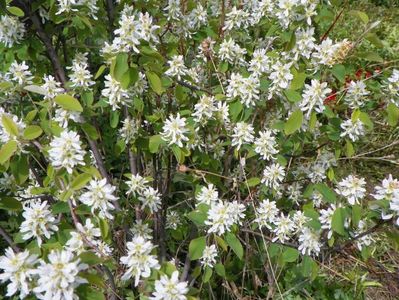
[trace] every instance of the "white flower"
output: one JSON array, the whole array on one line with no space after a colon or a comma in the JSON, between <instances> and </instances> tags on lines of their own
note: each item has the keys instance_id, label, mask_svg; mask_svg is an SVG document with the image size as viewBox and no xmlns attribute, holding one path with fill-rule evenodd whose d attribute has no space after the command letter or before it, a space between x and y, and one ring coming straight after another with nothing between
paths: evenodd
<instances>
[{"instance_id":1,"label":"white flower","mask_svg":"<svg viewBox=\"0 0 399 300\"><path fill-rule=\"evenodd\" d=\"M257 76L250 76L246 78L242 77L239 73L232 73L226 93L227 98L230 99L239 98L240 102L244 105L248 107L254 106L259 99L259 92L258 87L259 89L260 84L259 80Z\"/></svg>"},{"instance_id":2,"label":"white flower","mask_svg":"<svg viewBox=\"0 0 399 300\"><path fill-rule=\"evenodd\" d=\"M198 203L199 204L204 203L208 205L210 205L218 201L219 197L218 191L217 190L214 186L213 184L208 184L208 186L206 187L202 187L200 192L196 195L196 199Z\"/></svg>"},{"instance_id":3,"label":"white flower","mask_svg":"<svg viewBox=\"0 0 399 300\"><path fill-rule=\"evenodd\" d=\"M344 137L348 136L353 142L357 141L359 138L365 135L365 130L363 122L359 119L357 119L354 121L351 120L353 119L349 119L341 123L341 128L343 131L340 136Z\"/></svg>"},{"instance_id":4,"label":"white flower","mask_svg":"<svg viewBox=\"0 0 399 300\"><path fill-rule=\"evenodd\" d=\"M124 182L127 184L127 185L129 189L128 190L126 193L126 195L131 195L131 194L135 195L142 194L145 189L146 189L146 185L149 181L145 178L139 175L140 174L133 175L135 174L131 174L130 176L129 174L130 180Z\"/></svg>"},{"instance_id":5,"label":"white flower","mask_svg":"<svg viewBox=\"0 0 399 300\"><path fill-rule=\"evenodd\" d=\"M31 255L27 249L22 252L15 253L10 247L5 250L5 255L0 257L0 269L3 271L0 275L0 281L3 283L10 281L7 286L7 292L4 296L10 297L19 292L21 300L29 294L31 290L31 286L32 278L34 274L34 267L37 261L37 255Z\"/></svg>"},{"instance_id":6,"label":"white flower","mask_svg":"<svg viewBox=\"0 0 399 300\"><path fill-rule=\"evenodd\" d=\"M223 29L224 30L228 31L233 29L234 28L240 29L241 27L245 29L246 28L248 27L249 23L249 14L248 12L241 9L236 9L238 8L234 6L230 12L226 14L226 18L225 23Z\"/></svg>"},{"instance_id":7,"label":"white flower","mask_svg":"<svg viewBox=\"0 0 399 300\"><path fill-rule=\"evenodd\" d=\"M168 0L168 5L164 9L167 13L167 17L168 21L173 20L178 20L181 18L180 5L180 0Z\"/></svg>"},{"instance_id":8,"label":"white flower","mask_svg":"<svg viewBox=\"0 0 399 300\"><path fill-rule=\"evenodd\" d=\"M67 128L68 126L69 120L71 120L77 123L82 123L83 121L83 119L80 113L75 111L66 110L62 108L57 108L59 109L56 109L54 118L52 119L55 121L63 128Z\"/></svg>"},{"instance_id":9,"label":"white flower","mask_svg":"<svg viewBox=\"0 0 399 300\"><path fill-rule=\"evenodd\" d=\"M370 93L366 88L366 84L362 81L351 81L347 89L347 92L344 99L350 108L355 109L360 107L364 105L366 96L370 94Z\"/></svg>"},{"instance_id":10,"label":"white flower","mask_svg":"<svg viewBox=\"0 0 399 300\"><path fill-rule=\"evenodd\" d=\"M139 53L138 45L140 45L140 40L143 36L147 38L149 33L147 28L145 32L142 32L141 28L142 24L139 20L137 20L135 15L130 15L132 14L128 12L122 13L119 22L120 27L114 31L115 37L113 44L118 45L121 51L127 52L131 50L137 53Z\"/></svg>"},{"instance_id":11,"label":"white flower","mask_svg":"<svg viewBox=\"0 0 399 300\"><path fill-rule=\"evenodd\" d=\"M278 240L283 243L288 240L294 231L295 229L295 224L291 218L287 215L286 217L282 212L280 216L281 217L276 217L274 223L276 226L274 230L273 231L276 235L273 239L272 241L274 242Z\"/></svg>"},{"instance_id":12,"label":"white flower","mask_svg":"<svg viewBox=\"0 0 399 300\"><path fill-rule=\"evenodd\" d=\"M261 183L265 184L266 186L271 188L276 189L279 187L285 176L285 172L284 167L277 163L275 163L271 165L266 167L263 173L263 177L261 181Z\"/></svg>"},{"instance_id":13,"label":"white flower","mask_svg":"<svg viewBox=\"0 0 399 300\"><path fill-rule=\"evenodd\" d=\"M68 173L72 174L74 167L78 165L85 165L84 160L85 151L81 147L81 142L79 136L76 132L72 131L64 130L60 135L60 137L54 137L50 143L49 158L51 163L56 169L63 168L67 169Z\"/></svg>"},{"instance_id":14,"label":"white flower","mask_svg":"<svg viewBox=\"0 0 399 300\"><path fill-rule=\"evenodd\" d=\"M203 266L213 268L216 262L216 258L218 254L217 251L216 247L213 243L211 246L206 246L204 250L203 251L201 258L201 263Z\"/></svg>"},{"instance_id":15,"label":"white flower","mask_svg":"<svg viewBox=\"0 0 399 300\"><path fill-rule=\"evenodd\" d=\"M252 125L244 122L240 122L236 124L237 125L233 128L232 141L232 146L237 146L237 150L239 150L243 144L249 144L253 142L254 136L254 129Z\"/></svg>"},{"instance_id":16,"label":"white flower","mask_svg":"<svg viewBox=\"0 0 399 300\"><path fill-rule=\"evenodd\" d=\"M377 193L372 196L377 200L381 200L385 199L390 201L394 199L398 199L399 201L399 180L393 178L391 173L387 178L383 179L381 186L375 186L376 192Z\"/></svg>"},{"instance_id":17,"label":"white flower","mask_svg":"<svg viewBox=\"0 0 399 300\"><path fill-rule=\"evenodd\" d=\"M123 89L120 82L113 78L109 74L105 76L105 87L101 92L101 93L103 97L107 98L107 102L110 106L111 105L113 111L114 111L120 108L120 105L124 105L128 106L131 102L131 98L127 90Z\"/></svg>"},{"instance_id":18,"label":"white flower","mask_svg":"<svg viewBox=\"0 0 399 300\"><path fill-rule=\"evenodd\" d=\"M293 77L293 76L290 71L291 65L291 63L284 64L280 61L278 61L273 64L271 73L268 78L272 81L272 85L270 89L270 92L269 97L270 99L275 91L279 91L282 89L287 89L289 86Z\"/></svg>"},{"instance_id":19,"label":"white flower","mask_svg":"<svg viewBox=\"0 0 399 300\"><path fill-rule=\"evenodd\" d=\"M161 205L161 196L158 192L158 191L151 187L147 187L142 193L139 197L139 199L142 203L142 208L148 207L151 213L157 212L159 209Z\"/></svg>"},{"instance_id":20,"label":"white flower","mask_svg":"<svg viewBox=\"0 0 399 300\"><path fill-rule=\"evenodd\" d=\"M171 229L176 230L181 223L181 219L179 213L176 211L172 211L170 210L167 212L165 226L167 229Z\"/></svg>"},{"instance_id":21,"label":"white flower","mask_svg":"<svg viewBox=\"0 0 399 300\"><path fill-rule=\"evenodd\" d=\"M81 88L86 89L95 84L96 83L92 80L92 76L89 71L87 62L86 53L84 54L77 55L74 60L72 66L67 68L68 69L72 70L72 72L69 76L71 81L72 82L71 87L76 88Z\"/></svg>"},{"instance_id":22,"label":"white flower","mask_svg":"<svg viewBox=\"0 0 399 300\"><path fill-rule=\"evenodd\" d=\"M259 154L266 160L275 159L273 155L277 154L279 152L276 148L277 145L273 130L266 130L264 131L260 131L259 133L259 137L255 139L255 152Z\"/></svg>"},{"instance_id":23,"label":"white flower","mask_svg":"<svg viewBox=\"0 0 399 300\"><path fill-rule=\"evenodd\" d=\"M388 95L390 99L388 100L398 106L399 106L399 71L398 69L394 69L391 76L384 82L384 90Z\"/></svg>"},{"instance_id":24,"label":"white flower","mask_svg":"<svg viewBox=\"0 0 399 300\"><path fill-rule=\"evenodd\" d=\"M56 13L56 15L59 15L65 12L66 13L68 13L72 11L77 11L77 9L76 8L72 8L72 6L77 5L79 0L57 0L58 4L58 9Z\"/></svg>"},{"instance_id":25,"label":"white flower","mask_svg":"<svg viewBox=\"0 0 399 300\"><path fill-rule=\"evenodd\" d=\"M310 255L313 253L317 256L318 254L319 256L321 244L319 240L319 234L312 230L307 227L304 227L298 239L299 243L300 243L298 249L303 255Z\"/></svg>"},{"instance_id":26,"label":"white flower","mask_svg":"<svg viewBox=\"0 0 399 300\"><path fill-rule=\"evenodd\" d=\"M80 259L75 257L72 252L64 250L61 251L57 250L52 250L48 256L48 263L40 260L40 265L35 272L39 278L37 282L37 287L33 290L39 299L62 299L69 300L76 299L77 295L74 292L77 287L82 284L88 281L77 274L88 267L86 264L80 263Z\"/></svg>"},{"instance_id":27,"label":"white flower","mask_svg":"<svg viewBox=\"0 0 399 300\"><path fill-rule=\"evenodd\" d=\"M279 213L279 209L276 207L276 203L267 199L259 203L259 206L255 208L255 215L256 217L254 221L258 223L260 227L266 226L268 229L272 229L271 225L275 222L277 217Z\"/></svg>"},{"instance_id":28,"label":"white flower","mask_svg":"<svg viewBox=\"0 0 399 300\"><path fill-rule=\"evenodd\" d=\"M96 243L95 238L100 237L101 237L101 232L99 228L94 227L94 225L91 221L91 219L87 218L84 226L81 225L83 224L77 223L76 227L77 231L72 231L71 233L71 237L67 242L65 246L67 250L78 253L79 254L84 251L84 240L82 236L83 234L85 238L85 239L90 242L94 244Z\"/></svg>"},{"instance_id":29,"label":"white flower","mask_svg":"<svg viewBox=\"0 0 399 300\"><path fill-rule=\"evenodd\" d=\"M79 197L79 201L87 205L91 208L91 212L93 213L98 210L101 218L113 219L113 217L109 212L115 208L112 202L117 201L118 197L114 196L113 194L117 188L107 183L105 178L101 180L92 179L86 187L86 191Z\"/></svg>"},{"instance_id":30,"label":"white flower","mask_svg":"<svg viewBox=\"0 0 399 300\"><path fill-rule=\"evenodd\" d=\"M242 225L241 219L243 219L245 218L245 214L244 214L246 207L245 209L245 205L242 204L237 202L238 201L228 202L230 216L233 222L233 223L237 224Z\"/></svg>"},{"instance_id":31,"label":"white flower","mask_svg":"<svg viewBox=\"0 0 399 300\"><path fill-rule=\"evenodd\" d=\"M230 227L235 223L231 215L230 207L229 203L224 203L221 201L212 204L210 209L208 212L208 217L204 224L211 226L208 230L208 234L214 232L219 235L223 235L226 231L230 231Z\"/></svg>"},{"instance_id":32,"label":"white flower","mask_svg":"<svg viewBox=\"0 0 399 300\"><path fill-rule=\"evenodd\" d=\"M13 62L10 67L8 71L9 77L10 75L11 80L15 81L18 85L27 85L32 84L32 81L33 77L28 65L26 65L25 61L21 61L23 62L19 65L18 62Z\"/></svg>"},{"instance_id":33,"label":"white flower","mask_svg":"<svg viewBox=\"0 0 399 300\"><path fill-rule=\"evenodd\" d=\"M58 231L57 223L55 218L49 209L50 208L47 204L47 201L42 202L38 201L34 201L29 204L24 206L24 210L22 214L25 220L21 223L20 228L21 233L23 234L22 239L27 240L33 237L37 239L37 242L40 248L41 247L43 235L48 240L54 232Z\"/></svg>"},{"instance_id":34,"label":"white flower","mask_svg":"<svg viewBox=\"0 0 399 300\"><path fill-rule=\"evenodd\" d=\"M217 109L215 102L215 98L212 96L202 95L199 100L197 104L195 104L194 109L194 113L191 115L194 117L194 121L199 123L204 124L209 120L213 118L213 113L218 110Z\"/></svg>"},{"instance_id":35,"label":"white flower","mask_svg":"<svg viewBox=\"0 0 399 300\"><path fill-rule=\"evenodd\" d=\"M294 213L293 217L294 225L295 223L296 233L297 233L303 230L304 226L307 222L311 220L310 218L305 216L304 212L303 212L299 210Z\"/></svg>"},{"instance_id":36,"label":"white flower","mask_svg":"<svg viewBox=\"0 0 399 300\"><path fill-rule=\"evenodd\" d=\"M356 245L358 248L360 252L364 246L370 246L375 240L373 239L371 234L367 234L361 237L356 240ZM365 221L361 220L360 220L358 224L358 229L355 231L354 236L356 236L363 233L367 230L367 225Z\"/></svg>"},{"instance_id":37,"label":"white flower","mask_svg":"<svg viewBox=\"0 0 399 300\"><path fill-rule=\"evenodd\" d=\"M270 71L270 67L271 63L269 58L266 53L266 49L258 49L253 52L253 56L252 59L249 64L249 68L248 70L253 74L258 76L264 73L268 73Z\"/></svg>"},{"instance_id":38,"label":"white flower","mask_svg":"<svg viewBox=\"0 0 399 300\"><path fill-rule=\"evenodd\" d=\"M305 30L301 28L298 29L295 34L296 36L296 42L293 50L292 51L298 55L300 55L308 59L310 58L311 54L315 47L315 43L313 43L317 40L314 38L314 29L315 28L311 27Z\"/></svg>"},{"instance_id":39,"label":"white flower","mask_svg":"<svg viewBox=\"0 0 399 300\"><path fill-rule=\"evenodd\" d=\"M189 131L186 127L186 118L181 118L179 113L177 113L176 117L173 117L173 115L170 115L169 119L166 120L165 123L163 127L163 132L161 133L162 139L166 141L166 143L167 141L169 146L175 144L180 147L183 147L183 143L181 143L189 140L187 136L184 135Z\"/></svg>"},{"instance_id":40,"label":"white flower","mask_svg":"<svg viewBox=\"0 0 399 300\"><path fill-rule=\"evenodd\" d=\"M328 94L333 91L327 87L327 82L321 82L315 79L311 80L311 85L306 84L302 95L302 99L299 106L302 111L307 112L306 117L308 119L313 109L319 113L323 112L325 108L324 101Z\"/></svg>"},{"instance_id":41,"label":"white flower","mask_svg":"<svg viewBox=\"0 0 399 300\"><path fill-rule=\"evenodd\" d=\"M133 226L130 231L132 232L133 236L140 236L144 238L146 240L148 240L152 238L152 230L149 226L148 224L142 222L142 220L136 220L135 224Z\"/></svg>"},{"instance_id":42,"label":"white flower","mask_svg":"<svg viewBox=\"0 0 399 300\"><path fill-rule=\"evenodd\" d=\"M158 38L156 34L155 31L161 27L157 25L153 25L153 18L149 15L148 11L144 14L140 12L138 16L138 17L140 24L140 31L139 33L141 38L146 41L149 42L154 41L152 42L157 42Z\"/></svg>"},{"instance_id":43,"label":"white flower","mask_svg":"<svg viewBox=\"0 0 399 300\"><path fill-rule=\"evenodd\" d=\"M51 75L46 76L46 74L43 79L44 79L44 83L41 87L43 88L46 93L44 97L44 99L52 100L54 98L58 95L63 93L65 92L63 88L61 87L61 83L55 80L55 78Z\"/></svg>"},{"instance_id":44,"label":"white flower","mask_svg":"<svg viewBox=\"0 0 399 300\"><path fill-rule=\"evenodd\" d=\"M202 24L206 24L207 20L207 12L201 4L200 2L190 13L189 16L189 26L192 28L199 28Z\"/></svg>"},{"instance_id":45,"label":"white flower","mask_svg":"<svg viewBox=\"0 0 399 300\"><path fill-rule=\"evenodd\" d=\"M319 208L323 202L324 197L323 196L319 191L315 190L314 190L311 197L312 201L314 207Z\"/></svg>"},{"instance_id":46,"label":"white flower","mask_svg":"<svg viewBox=\"0 0 399 300\"><path fill-rule=\"evenodd\" d=\"M236 64L242 65L246 64L245 63L244 55L246 54L246 49L242 48L237 44L236 44L234 40L230 38L229 40L224 40L220 45L219 51L218 53L219 59L223 61L227 61L233 64L238 63Z\"/></svg>"},{"instance_id":47,"label":"white flower","mask_svg":"<svg viewBox=\"0 0 399 300\"><path fill-rule=\"evenodd\" d=\"M182 55L176 55L172 57L172 59L168 61L169 67L169 69L164 73L167 75L173 77L177 77L178 80L180 80L182 76L186 75L188 70L184 63L184 59Z\"/></svg>"},{"instance_id":48,"label":"white flower","mask_svg":"<svg viewBox=\"0 0 399 300\"><path fill-rule=\"evenodd\" d=\"M134 236L131 242L127 242L127 255L120 258L121 263L127 266L127 269L121 278L124 281L128 280L133 277L135 278L135 286L137 286L141 278L148 278L151 274L151 269L159 269L160 267L156 256L151 254L154 248L155 248L151 241L147 241L141 236Z\"/></svg>"},{"instance_id":49,"label":"white flower","mask_svg":"<svg viewBox=\"0 0 399 300\"><path fill-rule=\"evenodd\" d=\"M19 21L18 17L13 16L3 15L1 16L0 25L0 42L4 44L6 47L10 48L15 44L19 44L21 41L26 31L23 23Z\"/></svg>"},{"instance_id":50,"label":"white flower","mask_svg":"<svg viewBox=\"0 0 399 300\"><path fill-rule=\"evenodd\" d=\"M332 204L329 208L320 210L320 215L319 220L322 225L321 228L323 229L327 229L328 231L328 238L329 240L332 236L333 232L331 228L332 221L332 217L336 209L336 206Z\"/></svg>"},{"instance_id":51,"label":"white flower","mask_svg":"<svg viewBox=\"0 0 399 300\"><path fill-rule=\"evenodd\" d=\"M365 188L366 182L364 178L360 178L352 175L349 175L349 176L345 178L338 183L338 185L337 189L335 189L336 192L344 197L346 197L350 205L352 205L359 204L359 200L363 199L366 193L366 189Z\"/></svg>"},{"instance_id":52,"label":"white flower","mask_svg":"<svg viewBox=\"0 0 399 300\"><path fill-rule=\"evenodd\" d=\"M179 277L178 271L174 271L171 277L164 275L161 276L160 280L155 281L155 290L151 298L149 299L153 300L185 300L187 299L186 295L189 291L187 282L179 282L178 275Z\"/></svg>"}]
</instances>

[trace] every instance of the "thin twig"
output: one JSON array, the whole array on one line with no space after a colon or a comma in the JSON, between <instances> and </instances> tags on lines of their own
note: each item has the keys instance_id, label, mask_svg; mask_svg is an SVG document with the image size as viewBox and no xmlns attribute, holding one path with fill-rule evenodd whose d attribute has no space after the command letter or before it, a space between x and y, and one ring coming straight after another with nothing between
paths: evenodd
<instances>
[{"instance_id":1,"label":"thin twig","mask_svg":"<svg viewBox=\"0 0 399 300\"><path fill-rule=\"evenodd\" d=\"M15 252L19 252L20 250L18 246L17 247L13 240L4 229L1 225L0 227L0 234L2 237L8 244L13 250Z\"/></svg>"}]
</instances>

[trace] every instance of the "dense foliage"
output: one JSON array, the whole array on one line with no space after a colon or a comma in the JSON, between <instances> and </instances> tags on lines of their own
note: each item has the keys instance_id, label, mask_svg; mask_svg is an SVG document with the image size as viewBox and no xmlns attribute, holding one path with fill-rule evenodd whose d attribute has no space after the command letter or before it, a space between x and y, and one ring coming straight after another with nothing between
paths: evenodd
<instances>
[{"instance_id":1,"label":"dense foliage","mask_svg":"<svg viewBox=\"0 0 399 300\"><path fill-rule=\"evenodd\" d=\"M0 229L2 252L0 259L1 294L13 298L40 299L356 299L366 297L367 289L387 285L391 296L399 292L397 285L391 286L394 269L381 261L392 254L399 244L399 189L398 170L399 69L395 69L399 28L380 19L377 9L369 15L348 1L332 0L246 0L242 1L138 0L0 0L0 171ZM384 282L376 274L384 274Z\"/></svg>"}]
</instances>

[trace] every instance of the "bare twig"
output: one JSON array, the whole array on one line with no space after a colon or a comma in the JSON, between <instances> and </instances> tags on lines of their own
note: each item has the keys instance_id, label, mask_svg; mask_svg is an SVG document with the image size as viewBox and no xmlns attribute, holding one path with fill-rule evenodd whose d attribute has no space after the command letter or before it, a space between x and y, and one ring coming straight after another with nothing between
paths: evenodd
<instances>
[{"instance_id":1,"label":"bare twig","mask_svg":"<svg viewBox=\"0 0 399 300\"><path fill-rule=\"evenodd\" d=\"M0 228L0 234L2 237L14 251L14 252L18 252L20 251L19 247L17 247L12 239L9 235L4 229L1 225Z\"/></svg>"}]
</instances>

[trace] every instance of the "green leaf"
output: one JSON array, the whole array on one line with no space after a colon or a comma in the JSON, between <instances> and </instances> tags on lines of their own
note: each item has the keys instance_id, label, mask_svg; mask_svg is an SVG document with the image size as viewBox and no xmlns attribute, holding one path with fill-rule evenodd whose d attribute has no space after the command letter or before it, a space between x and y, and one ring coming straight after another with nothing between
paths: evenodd
<instances>
[{"instance_id":1,"label":"green leaf","mask_svg":"<svg viewBox=\"0 0 399 300\"><path fill-rule=\"evenodd\" d=\"M18 137L19 133L18 127L17 126L13 120L5 114L3 114L2 119L2 123L5 129L9 135Z\"/></svg>"},{"instance_id":2,"label":"green leaf","mask_svg":"<svg viewBox=\"0 0 399 300\"><path fill-rule=\"evenodd\" d=\"M223 264L219 263L218 262L215 266L215 270L218 275L224 278L226 277L225 268Z\"/></svg>"},{"instance_id":3,"label":"green leaf","mask_svg":"<svg viewBox=\"0 0 399 300\"><path fill-rule=\"evenodd\" d=\"M353 225L357 227L361 218L362 209L360 205L356 204L352 206L352 221Z\"/></svg>"},{"instance_id":4,"label":"green leaf","mask_svg":"<svg viewBox=\"0 0 399 300\"><path fill-rule=\"evenodd\" d=\"M211 268L207 266L205 269L205 271L203 275L203 282L205 283L209 282L209 281L212 276L213 272L212 268Z\"/></svg>"},{"instance_id":5,"label":"green leaf","mask_svg":"<svg viewBox=\"0 0 399 300\"><path fill-rule=\"evenodd\" d=\"M116 79L117 81L121 82L122 77L124 73L128 70L129 66L128 61L128 54L126 53L119 53L116 57L111 66L111 73L112 77Z\"/></svg>"},{"instance_id":6,"label":"green leaf","mask_svg":"<svg viewBox=\"0 0 399 300\"><path fill-rule=\"evenodd\" d=\"M373 122L371 120L369 116L366 112L360 112L359 117L359 118L362 122L364 124L371 130L372 130L374 126L373 127Z\"/></svg>"},{"instance_id":7,"label":"green leaf","mask_svg":"<svg viewBox=\"0 0 399 300\"><path fill-rule=\"evenodd\" d=\"M24 90L35 93L42 95L46 95L47 94L45 90L41 87L36 85L28 85L24 87Z\"/></svg>"},{"instance_id":8,"label":"green leaf","mask_svg":"<svg viewBox=\"0 0 399 300\"><path fill-rule=\"evenodd\" d=\"M86 186L86 184L90 181L92 177L91 174L85 173L81 173L83 174L80 174L76 177L75 177L70 186L71 189L74 190L78 190Z\"/></svg>"},{"instance_id":9,"label":"green leaf","mask_svg":"<svg viewBox=\"0 0 399 300\"><path fill-rule=\"evenodd\" d=\"M226 252L228 251L228 246L226 242L220 237L219 236L215 236L216 241L219 246Z\"/></svg>"},{"instance_id":10,"label":"green leaf","mask_svg":"<svg viewBox=\"0 0 399 300\"><path fill-rule=\"evenodd\" d=\"M105 300L104 292L94 289L95 288L88 285L81 285L76 289L78 297L81 300Z\"/></svg>"},{"instance_id":11,"label":"green leaf","mask_svg":"<svg viewBox=\"0 0 399 300\"><path fill-rule=\"evenodd\" d=\"M343 208L337 208L334 213L332 217L331 227L333 230L341 235L345 235L346 233L345 226L344 228L345 218L345 209Z\"/></svg>"},{"instance_id":12,"label":"green leaf","mask_svg":"<svg viewBox=\"0 0 399 300\"><path fill-rule=\"evenodd\" d=\"M389 125L392 126L392 127L397 125L399 118L399 109L395 104L391 103L389 103L387 107L387 111L388 115L387 120Z\"/></svg>"},{"instance_id":13,"label":"green leaf","mask_svg":"<svg viewBox=\"0 0 399 300\"><path fill-rule=\"evenodd\" d=\"M14 6L10 6L12 7L8 7L7 10L12 14L18 17L23 17L25 15L23 11L23 10L18 7Z\"/></svg>"},{"instance_id":14,"label":"green leaf","mask_svg":"<svg viewBox=\"0 0 399 300\"><path fill-rule=\"evenodd\" d=\"M341 82L345 82L346 72L345 66L338 64L339 65L334 65L332 69L332 74Z\"/></svg>"},{"instance_id":15,"label":"green leaf","mask_svg":"<svg viewBox=\"0 0 399 300\"><path fill-rule=\"evenodd\" d=\"M319 269L318 265L317 264L312 258L308 256L304 256L300 266L301 272L303 276L311 278L313 280L317 277Z\"/></svg>"},{"instance_id":16,"label":"green leaf","mask_svg":"<svg viewBox=\"0 0 399 300\"><path fill-rule=\"evenodd\" d=\"M292 73L294 77L290 85L289 90L297 90L302 88L306 79L306 75L307 74L298 72L294 69L294 70Z\"/></svg>"},{"instance_id":17,"label":"green leaf","mask_svg":"<svg viewBox=\"0 0 399 300\"><path fill-rule=\"evenodd\" d=\"M102 75L106 68L106 65L101 65L96 73L94 77L95 81L97 79Z\"/></svg>"},{"instance_id":18,"label":"green leaf","mask_svg":"<svg viewBox=\"0 0 399 300\"><path fill-rule=\"evenodd\" d=\"M12 140L2 146L0 150L0 164L3 164L16 152L17 148L17 142Z\"/></svg>"},{"instance_id":19,"label":"green leaf","mask_svg":"<svg viewBox=\"0 0 399 300\"><path fill-rule=\"evenodd\" d=\"M363 23L367 24L369 22L369 18L367 14L361 11L356 10L352 10L348 13L359 18Z\"/></svg>"},{"instance_id":20,"label":"green leaf","mask_svg":"<svg viewBox=\"0 0 399 300\"><path fill-rule=\"evenodd\" d=\"M23 133L23 138L27 140L31 140L35 139L40 136L43 132L43 131L40 126L34 125L33 125L26 127L26 128Z\"/></svg>"},{"instance_id":21,"label":"green leaf","mask_svg":"<svg viewBox=\"0 0 399 300\"><path fill-rule=\"evenodd\" d=\"M299 255L299 251L296 249L292 248L288 248L283 252L282 257L283 261L286 262L294 262L298 259Z\"/></svg>"},{"instance_id":22,"label":"green leaf","mask_svg":"<svg viewBox=\"0 0 399 300\"><path fill-rule=\"evenodd\" d=\"M239 240L233 233L230 232L225 235L225 239L227 243L232 249L239 259L242 259L243 257L244 252L243 247L240 241Z\"/></svg>"},{"instance_id":23,"label":"green leaf","mask_svg":"<svg viewBox=\"0 0 399 300\"><path fill-rule=\"evenodd\" d=\"M11 162L10 167L13 175L18 185L21 185L28 179L29 175L29 169L28 160L26 155L22 155L18 156L14 156Z\"/></svg>"},{"instance_id":24,"label":"green leaf","mask_svg":"<svg viewBox=\"0 0 399 300\"><path fill-rule=\"evenodd\" d=\"M346 139L345 150L346 155L347 157L351 157L355 154L355 150L352 143L349 139Z\"/></svg>"},{"instance_id":25,"label":"green leaf","mask_svg":"<svg viewBox=\"0 0 399 300\"><path fill-rule=\"evenodd\" d=\"M201 258L203 254L203 252L206 246L206 237L204 236L191 240L191 241L189 245L189 256L190 260L195 260Z\"/></svg>"},{"instance_id":26,"label":"green leaf","mask_svg":"<svg viewBox=\"0 0 399 300\"><path fill-rule=\"evenodd\" d=\"M94 265L99 264L103 262L103 259L99 258L97 255L92 252L88 251L87 251L80 254L79 257L80 258L82 263L85 263L89 265Z\"/></svg>"},{"instance_id":27,"label":"green leaf","mask_svg":"<svg viewBox=\"0 0 399 300\"><path fill-rule=\"evenodd\" d=\"M20 211L22 210L22 206L21 202L11 197L4 197L4 196L0 198L0 209L15 211Z\"/></svg>"},{"instance_id":28,"label":"green leaf","mask_svg":"<svg viewBox=\"0 0 399 300\"><path fill-rule=\"evenodd\" d=\"M149 82L149 84L152 90L159 95L161 95L163 92L162 82L157 74L151 71L147 71L145 74Z\"/></svg>"},{"instance_id":29,"label":"green leaf","mask_svg":"<svg viewBox=\"0 0 399 300\"><path fill-rule=\"evenodd\" d=\"M283 92L284 94L290 102L294 103L299 102L302 98L301 94L296 91L292 90L286 90Z\"/></svg>"},{"instance_id":30,"label":"green leaf","mask_svg":"<svg viewBox=\"0 0 399 300\"><path fill-rule=\"evenodd\" d=\"M161 135L154 135L150 137L149 142L149 149L150 153L157 153L159 149L160 146L166 142L162 139Z\"/></svg>"},{"instance_id":31,"label":"green leaf","mask_svg":"<svg viewBox=\"0 0 399 300\"><path fill-rule=\"evenodd\" d=\"M175 157L179 164L183 164L185 159L185 157L184 153L181 148L180 149L177 145L173 145L172 148L172 152L173 152Z\"/></svg>"},{"instance_id":32,"label":"green leaf","mask_svg":"<svg viewBox=\"0 0 399 300\"><path fill-rule=\"evenodd\" d=\"M85 123L81 125L82 128L86 135L87 134L91 140L97 140L99 137L99 135L96 128L90 124L89 123Z\"/></svg>"},{"instance_id":33,"label":"green leaf","mask_svg":"<svg viewBox=\"0 0 399 300\"><path fill-rule=\"evenodd\" d=\"M51 206L51 211L52 209L53 214L65 213L69 213L70 211L70 210L69 206L67 202L63 202L59 201Z\"/></svg>"},{"instance_id":34,"label":"green leaf","mask_svg":"<svg viewBox=\"0 0 399 300\"><path fill-rule=\"evenodd\" d=\"M383 59L378 53L374 52L363 52L358 54L358 57L362 58L368 61L375 62L381 62L385 61Z\"/></svg>"},{"instance_id":35,"label":"green leaf","mask_svg":"<svg viewBox=\"0 0 399 300\"><path fill-rule=\"evenodd\" d=\"M238 120L238 117L242 110L243 110L243 106L241 102L239 100L233 101L235 102L230 103L229 108L229 112L231 117L234 122Z\"/></svg>"},{"instance_id":36,"label":"green leaf","mask_svg":"<svg viewBox=\"0 0 399 300\"><path fill-rule=\"evenodd\" d=\"M111 128L116 128L118 126L120 113L119 111L111 111L110 116L110 124Z\"/></svg>"},{"instance_id":37,"label":"green leaf","mask_svg":"<svg viewBox=\"0 0 399 300\"><path fill-rule=\"evenodd\" d=\"M336 203L337 200L336 195L333 190L329 188L326 184L322 183L317 183L319 184L315 184L315 189L321 193L326 201L330 203Z\"/></svg>"},{"instance_id":38,"label":"green leaf","mask_svg":"<svg viewBox=\"0 0 399 300\"><path fill-rule=\"evenodd\" d=\"M187 217L198 226L202 226L207 219L208 217L207 212L198 210L194 211L193 211L187 214Z\"/></svg>"},{"instance_id":39,"label":"green leaf","mask_svg":"<svg viewBox=\"0 0 399 300\"><path fill-rule=\"evenodd\" d=\"M77 99L67 94L63 94L55 97L54 101L64 109L67 110L81 112L83 111L83 108Z\"/></svg>"},{"instance_id":40,"label":"green leaf","mask_svg":"<svg viewBox=\"0 0 399 300\"><path fill-rule=\"evenodd\" d=\"M287 135L289 135L293 133L298 130L301 126L303 121L303 114L301 110L299 109L298 109L291 114L289 118L285 124L284 128L286 136Z\"/></svg>"},{"instance_id":41,"label":"green leaf","mask_svg":"<svg viewBox=\"0 0 399 300\"><path fill-rule=\"evenodd\" d=\"M109 232L110 227L107 220L102 218L98 218L99 228L100 226L101 235L104 240L107 239L110 231Z\"/></svg>"},{"instance_id":42,"label":"green leaf","mask_svg":"<svg viewBox=\"0 0 399 300\"><path fill-rule=\"evenodd\" d=\"M261 182L260 178L256 177L253 177L247 180L247 182L248 186L251 187L257 186Z\"/></svg>"}]
</instances>

